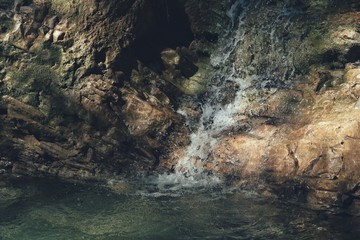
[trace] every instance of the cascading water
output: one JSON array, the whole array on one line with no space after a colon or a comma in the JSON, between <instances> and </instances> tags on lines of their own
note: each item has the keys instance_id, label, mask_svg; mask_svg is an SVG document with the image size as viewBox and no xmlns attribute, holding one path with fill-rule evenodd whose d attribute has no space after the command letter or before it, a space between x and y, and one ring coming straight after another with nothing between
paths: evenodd
<instances>
[{"instance_id":1,"label":"cascading water","mask_svg":"<svg viewBox=\"0 0 360 240\"><path fill-rule=\"evenodd\" d=\"M306 43L301 43L301 33L296 28L300 24L294 25L301 18L302 10L285 3L276 4L271 1L258 1L236 0L227 12L227 16L230 20L226 32L220 40L217 48L212 54L210 61L215 73L212 78L208 80L207 90L203 97L203 102L200 108L201 114L197 127L191 134L191 144L187 147L185 155L178 162L175 168L175 173L170 175L160 175L158 181L162 187L167 184L172 185L190 186L215 184L221 181L216 177L204 172L204 167L214 148L222 137L240 129L248 129L243 120L248 117L247 108L247 96L251 92L256 94L259 90L264 89L269 92L274 92L279 88L288 87L288 83L295 78L297 70L294 61L294 53ZM187 117L185 111L179 109L179 113ZM296 34L291 33L293 30Z\"/></svg>"}]
</instances>

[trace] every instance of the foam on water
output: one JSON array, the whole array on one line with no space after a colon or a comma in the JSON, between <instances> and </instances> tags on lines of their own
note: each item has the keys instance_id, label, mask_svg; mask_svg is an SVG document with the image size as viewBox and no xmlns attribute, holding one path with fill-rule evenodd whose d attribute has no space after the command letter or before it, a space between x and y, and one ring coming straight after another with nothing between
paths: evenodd
<instances>
[{"instance_id":1,"label":"foam on water","mask_svg":"<svg viewBox=\"0 0 360 240\"><path fill-rule=\"evenodd\" d=\"M274 78L278 82L282 83L295 74L295 69L291 50L284 46L282 37L280 33L285 29L292 27L292 18L294 14L284 3L283 8L274 8L269 10L276 17L265 25L259 27L259 34L264 38L269 39L270 46L259 45L268 49L267 55L263 58L267 61L273 61L260 75L252 70L260 67L255 65L247 65L242 58L244 51L250 51L242 47L246 35L253 26L247 22L249 16L265 2L257 1L236 0L226 13L229 20L229 25L219 42L219 46L211 55L210 62L215 72L213 79L208 79L206 92L201 108L201 116L198 123L190 128L194 129L190 136L191 144L187 147L185 155L180 159L175 167L175 173L160 175L157 180L159 187L170 186L174 189L218 184L220 180L217 176L210 175L204 170L206 163L214 148L221 139L239 126L246 108L245 102L250 88L254 88L254 82L258 83L261 89L267 87L269 91L273 91L268 85L272 86ZM185 110L179 108L178 113L187 117ZM255 51L251 54L261 54ZM186 124L192 124L189 119ZM227 96L232 92L232 97Z\"/></svg>"},{"instance_id":2,"label":"foam on water","mask_svg":"<svg viewBox=\"0 0 360 240\"><path fill-rule=\"evenodd\" d=\"M9 240L17 239L36 240L63 239L131 240L186 239L359 239L360 234L359 219L343 215L332 215L322 212L316 212L281 202L266 201L255 195L246 195L242 192L227 193L214 191L196 191L190 192L182 191L174 192L170 195L162 192L136 192L136 187L132 190L115 194L93 183L88 184L60 182L54 179L4 178L0 177L0 191L16 193L9 198L9 195L0 194L0 233L0 239Z\"/></svg>"},{"instance_id":3,"label":"foam on water","mask_svg":"<svg viewBox=\"0 0 360 240\"><path fill-rule=\"evenodd\" d=\"M241 90L247 87L246 82L237 75L236 69L232 60L232 55L245 35L244 21L248 7L243 0L237 0L230 8L227 13L231 23L224 37L232 40L225 41L219 52L213 54L210 60L213 67L218 69L214 77L208 81L207 92L208 97L205 102L201 107L201 116L196 130L192 132L190 136L191 144L187 148L185 156L178 162L175 168L176 173L171 175L163 175L159 177L162 181L174 181L179 184L187 186L192 185L210 185L219 183L220 179L215 176L210 176L205 173L203 167L222 133L233 126L238 123L237 115L240 111L242 107L240 103L243 97ZM238 85L239 90L232 102L224 105L220 102L226 97L226 85L232 82ZM179 110L180 114L185 111ZM233 31L235 27L236 31Z\"/></svg>"}]
</instances>

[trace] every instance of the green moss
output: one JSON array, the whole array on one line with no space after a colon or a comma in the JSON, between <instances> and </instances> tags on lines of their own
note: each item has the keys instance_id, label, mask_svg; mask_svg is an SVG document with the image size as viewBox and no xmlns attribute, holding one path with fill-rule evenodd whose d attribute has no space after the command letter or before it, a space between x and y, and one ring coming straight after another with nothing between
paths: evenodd
<instances>
[{"instance_id":1,"label":"green moss","mask_svg":"<svg viewBox=\"0 0 360 240\"><path fill-rule=\"evenodd\" d=\"M5 61L5 50L4 46L0 43L0 63L4 61Z\"/></svg>"},{"instance_id":2,"label":"green moss","mask_svg":"<svg viewBox=\"0 0 360 240\"><path fill-rule=\"evenodd\" d=\"M328 37L328 32L329 30L327 26L323 25L321 27L321 25L313 29L312 28L307 40L310 46L314 48L314 50L321 53L326 46L326 41L329 36Z\"/></svg>"},{"instance_id":3,"label":"green moss","mask_svg":"<svg viewBox=\"0 0 360 240\"><path fill-rule=\"evenodd\" d=\"M30 92L42 92L45 94L51 94L54 90L54 83L58 82L59 78L57 72L51 67L55 65L60 64L62 55L61 50L58 46L51 45L46 43L45 42L42 46L34 51L36 57L30 61L29 65L24 69L15 71L11 73L11 79L14 81L16 89L13 89L21 95L21 93L26 94Z\"/></svg>"},{"instance_id":4,"label":"green moss","mask_svg":"<svg viewBox=\"0 0 360 240\"><path fill-rule=\"evenodd\" d=\"M37 64L44 65L48 65L53 66L60 63L61 62L62 54L61 49L57 46L44 43L42 47L43 48L38 49L35 51L36 57L34 61Z\"/></svg>"},{"instance_id":5,"label":"green moss","mask_svg":"<svg viewBox=\"0 0 360 240\"><path fill-rule=\"evenodd\" d=\"M0 14L0 33L5 33L11 30L13 26L12 20L7 16L9 15L4 14Z\"/></svg>"},{"instance_id":6,"label":"green moss","mask_svg":"<svg viewBox=\"0 0 360 240\"><path fill-rule=\"evenodd\" d=\"M6 20L2 22L0 26L0 33L5 33L9 31L10 31L13 26L11 21Z\"/></svg>"},{"instance_id":7,"label":"green moss","mask_svg":"<svg viewBox=\"0 0 360 240\"><path fill-rule=\"evenodd\" d=\"M44 109L44 114L50 119L55 116L61 115L64 110L63 107L63 99L59 85L60 78L55 67L60 65L62 54L61 49L57 46L45 43L42 46L33 51L35 58L29 61L25 68L8 73L8 79L6 87L9 95L15 97L23 102L38 108L44 104L44 99L46 99L46 106L42 108Z\"/></svg>"},{"instance_id":8,"label":"green moss","mask_svg":"<svg viewBox=\"0 0 360 240\"><path fill-rule=\"evenodd\" d=\"M74 1L62 0L49 0L47 1L51 3L51 9L57 13L60 13L61 15L65 15L70 13L74 11Z\"/></svg>"},{"instance_id":9,"label":"green moss","mask_svg":"<svg viewBox=\"0 0 360 240\"><path fill-rule=\"evenodd\" d=\"M64 107L64 98L59 88L57 83L59 80L57 73L47 65L36 65L32 64L22 71L13 72L11 77L14 84L9 94L28 104L38 108L42 109L43 100L39 99L41 95L48 99L46 104L48 105L43 108L43 112L47 117L48 120L61 115L67 110Z\"/></svg>"},{"instance_id":10,"label":"green moss","mask_svg":"<svg viewBox=\"0 0 360 240\"><path fill-rule=\"evenodd\" d=\"M57 80L57 76L56 72L46 65L29 65L25 70L21 71L17 71L12 74L12 78L15 82L17 86L24 89L25 91L38 92L42 91L46 93L50 93L52 89L50 84L56 80Z\"/></svg>"},{"instance_id":11,"label":"green moss","mask_svg":"<svg viewBox=\"0 0 360 240\"><path fill-rule=\"evenodd\" d=\"M207 82L211 77L211 73L212 71L211 66L209 62L209 58L202 58L195 64L198 68L198 71L192 76L188 78L182 76L180 77L174 78L171 74L169 75L164 74L164 79L172 84L185 94L192 95L200 94L206 90Z\"/></svg>"},{"instance_id":12,"label":"green moss","mask_svg":"<svg viewBox=\"0 0 360 240\"><path fill-rule=\"evenodd\" d=\"M48 66L44 65L31 65L22 71L17 71L11 73L10 77L12 84L10 88L8 88L6 94L10 95L22 101L23 102L35 107L38 107L40 103L39 94L48 95L52 97L58 95L59 88L56 83L58 80L57 73Z\"/></svg>"},{"instance_id":13,"label":"green moss","mask_svg":"<svg viewBox=\"0 0 360 240\"><path fill-rule=\"evenodd\" d=\"M298 96L293 95L289 95L285 97L284 102L285 103L280 110L280 113L285 115L289 115L294 113L297 112L298 107L301 101L302 100L298 98Z\"/></svg>"}]
</instances>

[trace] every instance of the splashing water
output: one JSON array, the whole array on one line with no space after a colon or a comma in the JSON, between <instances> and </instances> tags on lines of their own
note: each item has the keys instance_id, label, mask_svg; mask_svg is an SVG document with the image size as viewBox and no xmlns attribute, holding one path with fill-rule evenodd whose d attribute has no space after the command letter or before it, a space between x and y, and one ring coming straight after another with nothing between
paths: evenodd
<instances>
[{"instance_id":1,"label":"splashing water","mask_svg":"<svg viewBox=\"0 0 360 240\"><path fill-rule=\"evenodd\" d=\"M225 105L221 103L224 97L226 87L224 83L232 82L238 85L244 85L241 78L237 77L235 67L231 61L232 55L241 41L245 33L242 27L245 16L247 11L243 1L236 1L227 12L227 16L230 18L231 22L226 35L227 37L231 36L232 41L226 42L218 53L214 54L211 59L211 66L219 69L217 74L209 81L207 88L207 96L209 96L206 101L201 107L202 114L198 123L198 128L190 134L191 143L188 147L185 155L177 164L175 169L176 173L172 175L161 175L159 178L160 182L166 182L170 180L174 183L189 186L202 184L203 185L212 185L220 183L220 179L215 176L208 175L204 173L204 165L216 144L221 133L233 126L238 122L236 115L240 111L241 107L240 103L242 96L241 91L238 91L233 102ZM237 21L236 18L238 18L239 22L234 37L232 31ZM244 9L239 16L236 13L240 7ZM186 116L181 109L177 112ZM221 76L227 76L226 80Z\"/></svg>"},{"instance_id":2,"label":"splashing water","mask_svg":"<svg viewBox=\"0 0 360 240\"><path fill-rule=\"evenodd\" d=\"M159 185L163 186L169 182L175 185L182 185L186 186L202 184L209 185L218 184L220 179L205 172L204 168L209 157L221 138L230 134L243 126L247 108L247 95L250 91L255 93L260 89L267 88L268 91L275 91L279 87L283 87L295 76L294 55L292 44L286 44L286 33L293 28L293 20L300 16L301 12L295 8L289 7L285 4L278 6L266 7L266 1L256 1L236 0L226 14L229 19L229 25L223 38L219 40L219 45L211 57L210 62L214 70L214 76L208 80L207 90L205 94L205 99L201 107L201 116L195 130L190 134L191 144L187 147L185 156L179 160L175 168L175 174L158 176ZM260 7L265 15L263 22L259 21L255 32L252 20L262 17L253 15ZM178 113L187 117L185 111L179 109ZM249 36L253 38L253 44L249 44ZM246 60L247 55L251 55L250 60ZM270 21L264 20L269 18Z\"/></svg>"},{"instance_id":3,"label":"splashing water","mask_svg":"<svg viewBox=\"0 0 360 240\"><path fill-rule=\"evenodd\" d=\"M115 194L95 184L66 183L53 179L32 179L24 178L2 179L0 174L0 240L16 240L20 239L33 240L65 239L80 240L86 239L103 240L153 240L170 239L174 240L195 239L359 239L360 233L359 227L360 219L338 216L311 211L289 204L269 202L253 195L249 196L241 192L229 194L215 191L205 192L194 191L170 196L159 193L147 194L136 190L144 187L142 183L127 183L132 186Z\"/></svg>"}]
</instances>

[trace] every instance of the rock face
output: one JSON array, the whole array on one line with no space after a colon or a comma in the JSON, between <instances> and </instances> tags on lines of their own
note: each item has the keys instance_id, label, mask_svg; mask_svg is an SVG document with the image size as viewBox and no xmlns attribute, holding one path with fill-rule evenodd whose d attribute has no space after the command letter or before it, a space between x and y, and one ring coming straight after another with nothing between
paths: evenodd
<instances>
[{"instance_id":1,"label":"rock face","mask_svg":"<svg viewBox=\"0 0 360 240\"><path fill-rule=\"evenodd\" d=\"M242 36L241 42L233 51L234 55L231 59L238 74L245 70L244 79L253 75L257 76L250 79L241 99L242 108L238 108L237 114L243 116L241 121L250 125L241 133L229 129L228 136L222 135L221 140L214 146L204 167L209 171L223 174L228 181L243 187L255 187L267 193L269 189L285 197L296 195L313 206L320 208L339 206L348 208L350 212L358 214L358 187L359 179L356 170L360 161L357 153L358 145L357 136L360 119L358 108L358 74L360 70L358 48L360 41L360 35L356 29L360 22L358 8L358 4L350 4L329 15L322 15L334 6L329 5L327 10L311 2L305 3L304 15L312 16L314 8L325 26L311 27L307 35L299 36L306 27L296 30L307 21L297 23L301 18L297 19L298 15L293 15L287 29L274 28L270 39L261 34L261 27L253 23L253 13L247 14L241 26L245 28L251 23L253 28ZM276 12L277 7L259 3L259 10L256 14L264 14L263 19L269 19L269 14ZM260 50L262 54L257 54L248 49L262 49L267 41L272 41L272 48ZM278 63L281 55L290 57L290 53L292 59L285 64ZM299 47L289 52L285 49L294 47L300 40ZM264 61L272 61L272 66L267 66ZM284 40L286 44L278 50L277 44L284 44ZM263 24L265 29L268 25L260 20L258 24ZM291 34L286 41L283 34ZM250 9L252 5L244 5ZM254 31L261 36L256 37ZM278 35L277 31L283 31ZM277 36L281 37L279 42Z\"/></svg>"},{"instance_id":2,"label":"rock face","mask_svg":"<svg viewBox=\"0 0 360 240\"><path fill-rule=\"evenodd\" d=\"M255 186L265 193L272 192L285 196L297 196L317 207L340 206L357 213L360 176L356 170L360 162L358 151L360 112L360 64L359 1L317 1L305 0L280 3L273 1L248 1L183 0L165 1L135 0L65 1L60 0L34 1L1 1L0 6L0 134L0 171L18 174L60 176L66 178L92 178L103 179L154 172L172 172L183 159L196 134L215 129L216 117L230 111L232 124L219 121L223 125L206 136L211 138L204 154L190 157L199 169L217 175L229 183L243 187Z\"/></svg>"},{"instance_id":3,"label":"rock face","mask_svg":"<svg viewBox=\"0 0 360 240\"><path fill-rule=\"evenodd\" d=\"M154 54L144 47L138 46L148 40L149 31L154 30L163 20L165 9L161 1L91 1L84 4L80 1L53 1L6 1L1 6L2 27L1 44L1 135L1 171L31 175L55 175L69 178L108 178L118 174L132 175L153 169L156 165L160 155L165 154L175 145L185 145L188 141L188 130L183 125L183 119L174 112L173 106L176 102L176 96L168 97L170 91L177 88L163 78L156 67L150 68L140 61L148 54ZM173 47L171 38L168 42L158 43L157 52L166 47ZM179 7L175 3L172 9L168 10L174 12ZM161 34L170 26L163 24ZM160 7L158 15L155 10Z\"/></svg>"},{"instance_id":4,"label":"rock face","mask_svg":"<svg viewBox=\"0 0 360 240\"><path fill-rule=\"evenodd\" d=\"M230 28L218 40L211 56L211 62L214 67L215 79L208 88L206 97L215 98L223 105L214 105L212 101L204 100L206 107L213 105L212 109L206 108L202 114L200 131L195 132L199 137L193 136L192 141L203 141L206 147L194 144L189 149L190 155L181 149L173 153L169 161L163 163L163 167L170 169L176 167L182 171L187 172L188 165L180 163L184 158L191 162L190 167L197 168L222 177L225 181L243 188L257 189L267 195L270 191L285 198L295 197L317 208L342 207L358 215L358 186L359 179L355 171L360 160L357 156L357 135L359 122L358 107L357 76L360 69L358 48L360 41L357 29L359 22L359 3L344 4L314 1L301 1L284 4L260 1L256 4L237 0L227 13L230 17ZM218 81L229 82L224 84Z\"/></svg>"}]
</instances>

